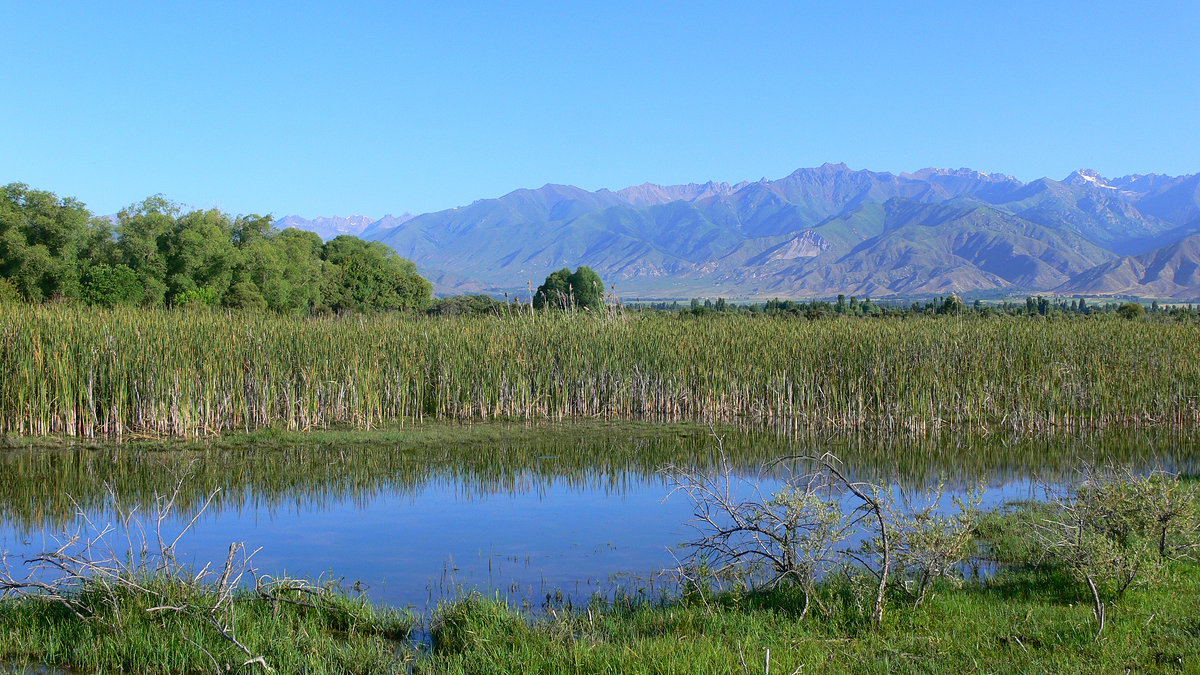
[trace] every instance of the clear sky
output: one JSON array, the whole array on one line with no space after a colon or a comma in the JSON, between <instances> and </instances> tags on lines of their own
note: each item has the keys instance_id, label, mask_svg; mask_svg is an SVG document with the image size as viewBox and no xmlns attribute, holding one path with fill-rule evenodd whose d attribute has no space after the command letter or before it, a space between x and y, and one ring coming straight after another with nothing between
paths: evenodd
<instances>
[{"instance_id":1,"label":"clear sky","mask_svg":"<svg viewBox=\"0 0 1200 675\"><path fill-rule=\"evenodd\" d=\"M370 215L437 210L550 182L616 189L631 184L774 178L827 161L896 172L932 166L1005 172L1026 180L1089 166L1108 176L1150 172L1177 174L1200 172L1200 2L632 2L279 2L0 2L0 183L18 181L83 200L97 213L110 213L156 192L186 204L237 213Z\"/></svg>"}]
</instances>

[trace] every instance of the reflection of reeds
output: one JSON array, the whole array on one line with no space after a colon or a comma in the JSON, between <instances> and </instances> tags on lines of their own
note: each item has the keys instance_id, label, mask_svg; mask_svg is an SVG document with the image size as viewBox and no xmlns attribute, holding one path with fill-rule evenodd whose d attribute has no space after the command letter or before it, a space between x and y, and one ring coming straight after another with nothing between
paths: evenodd
<instances>
[{"instance_id":1,"label":"reflection of reeds","mask_svg":"<svg viewBox=\"0 0 1200 675\"><path fill-rule=\"evenodd\" d=\"M199 435L234 429L270 427L297 429L343 424L366 428L401 420L510 418L554 420L569 418L748 421L811 429L865 426L886 429L979 428L1036 429L1139 425L1194 426L1200 419L1200 335L1193 324L1107 320L953 319L823 320L729 317L701 320L635 314L622 321L549 312L533 316L426 319L396 316L312 319L253 314L38 306L8 308L0 318L0 433L91 435L141 433Z\"/></svg>"},{"instance_id":2,"label":"reflection of reeds","mask_svg":"<svg viewBox=\"0 0 1200 675\"><path fill-rule=\"evenodd\" d=\"M0 525L22 530L71 521L78 507L90 512L105 508L109 486L128 505L145 511L153 507L153 495L173 488L180 467L190 465L190 480L182 484L176 507L180 513L193 513L214 488L221 487L209 509L214 514L245 508L320 508L336 500L365 504L380 494L415 495L432 486L453 486L460 499L483 499L496 494L539 493L552 485L624 495L667 480L658 471L666 465L704 467L712 461L713 440L707 428L670 426L657 428L623 424L529 427L513 424L491 424L466 427L427 425L399 433L256 434L209 444L148 443L136 446L100 445L86 449L0 449ZM827 434L801 436L726 430L723 443L736 470L750 474L774 457L810 450L833 451L855 467L856 478L918 487L944 480L953 486L983 481L993 484L1034 477L1052 480L1073 471L1084 460L1195 473L1194 436L1163 430L1088 433L1052 436L994 435L985 438L954 434L909 437Z\"/></svg>"}]
</instances>

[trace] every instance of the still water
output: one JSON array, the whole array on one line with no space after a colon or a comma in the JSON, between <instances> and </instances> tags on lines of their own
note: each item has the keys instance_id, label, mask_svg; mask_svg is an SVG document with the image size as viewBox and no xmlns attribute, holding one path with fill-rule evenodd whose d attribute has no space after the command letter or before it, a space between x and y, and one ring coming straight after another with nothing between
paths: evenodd
<instances>
[{"instance_id":1,"label":"still water","mask_svg":"<svg viewBox=\"0 0 1200 675\"><path fill-rule=\"evenodd\" d=\"M759 470L766 460L800 452L835 452L851 475L915 492L945 480L952 490L974 483L986 484L985 503L1037 497L1042 483L1066 480L1083 462L1112 463L1195 474L1200 460L1195 437L1162 432L1035 437L965 437L877 438L841 435L797 438L762 432L713 431L693 426L597 425L530 428L521 426L431 427L383 434L329 435L286 441L264 437L221 447L22 447L19 440L0 452L0 545L12 564L58 545L68 536L116 525L115 549L128 550L125 530L154 541L157 509L174 493L173 509L161 524L167 541L196 519L177 547L180 558L196 566L222 563L231 541L247 544L259 573L332 579L361 591L374 601L423 612L468 589L500 594L519 604L582 602L596 594L656 594L669 582L661 573L677 564L672 549L690 536L691 502L673 489L664 466L710 467L723 452L744 490L756 484L769 494L779 476Z\"/></svg>"}]
</instances>

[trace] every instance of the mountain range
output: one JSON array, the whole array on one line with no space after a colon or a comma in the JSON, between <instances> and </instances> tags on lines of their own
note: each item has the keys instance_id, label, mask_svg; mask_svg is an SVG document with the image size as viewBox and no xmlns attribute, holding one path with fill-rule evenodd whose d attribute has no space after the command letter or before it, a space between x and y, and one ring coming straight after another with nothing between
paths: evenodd
<instances>
[{"instance_id":1,"label":"mountain range","mask_svg":"<svg viewBox=\"0 0 1200 675\"><path fill-rule=\"evenodd\" d=\"M615 191L550 184L438 212L372 220L362 216L305 220L291 215L276 224L313 230L325 237L353 234L385 243L416 263L440 293L526 291L555 269L589 264L623 297L661 298L714 297L829 297L840 293L874 297L919 297L950 293L999 296L1039 293L1062 295L1121 295L1187 300L1200 297L1200 174L1176 177L1152 174L1109 179L1085 168L1060 181L1044 178L1026 183L1007 175L969 170L928 169L900 174L851 169L840 163L798 170L781 179L736 183L713 182L663 186L647 183Z\"/></svg>"},{"instance_id":2,"label":"mountain range","mask_svg":"<svg viewBox=\"0 0 1200 675\"><path fill-rule=\"evenodd\" d=\"M290 227L311 231L319 235L325 241L341 235L359 236L368 227L377 223L384 227L395 227L412 218L413 214L405 213L400 216L388 215L378 221L369 217L360 215L324 217L309 219L294 215L287 216L274 222L276 228L283 229Z\"/></svg>"}]
</instances>

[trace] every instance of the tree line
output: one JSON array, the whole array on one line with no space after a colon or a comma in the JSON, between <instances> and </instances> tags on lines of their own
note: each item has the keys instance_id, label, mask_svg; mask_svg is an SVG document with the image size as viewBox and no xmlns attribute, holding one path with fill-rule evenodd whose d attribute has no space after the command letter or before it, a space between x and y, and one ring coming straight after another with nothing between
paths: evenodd
<instances>
[{"instance_id":1,"label":"tree line","mask_svg":"<svg viewBox=\"0 0 1200 675\"><path fill-rule=\"evenodd\" d=\"M113 218L94 216L82 202L15 183L0 188L0 300L33 302L72 301L95 305L180 306L201 305L268 310L294 314L345 311L425 309L431 301L431 284L417 273L416 265L382 244L344 235L325 242L315 233L292 228L278 230L269 216L251 215L234 217L214 209L189 211L159 195L130 206Z\"/></svg>"},{"instance_id":2,"label":"tree line","mask_svg":"<svg viewBox=\"0 0 1200 675\"><path fill-rule=\"evenodd\" d=\"M639 302L629 306L633 311L657 311L699 316L725 314L788 316L814 319L837 316L866 317L902 317L928 315L1022 316L1056 318L1109 314L1115 314L1131 320L1145 316L1159 316L1177 319L1200 319L1200 310L1191 304L1160 305L1159 301L1153 301L1147 306L1135 301L1115 302L1088 302L1085 298L1067 299L1028 296L1024 302L1005 300L989 304L977 299L969 303L954 294L908 303L897 301L873 301L869 298L839 295L836 300L790 300L774 299L763 302L734 303L722 298L692 298L689 304L676 301Z\"/></svg>"}]
</instances>

